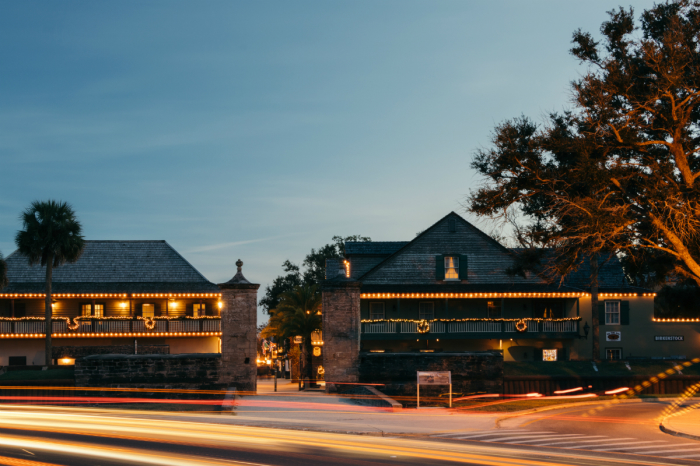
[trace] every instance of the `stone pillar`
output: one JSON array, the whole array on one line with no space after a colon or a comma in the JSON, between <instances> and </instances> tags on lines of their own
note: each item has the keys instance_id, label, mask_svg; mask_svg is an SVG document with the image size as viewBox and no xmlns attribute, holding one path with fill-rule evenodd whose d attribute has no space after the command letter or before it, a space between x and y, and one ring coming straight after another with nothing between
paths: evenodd
<instances>
[{"instance_id":1,"label":"stone pillar","mask_svg":"<svg viewBox=\"0 0 700 466\"><path fill-rule=\"evenodd\" d=\"M218 285L222 292L221 325L222 329L221 346L221 363L220 382L228 387L234 387L239 391L256 392L257 386L256 342L257 310L257 291L260 285L251 283L243 277L242 270L243 262L239 259L236 263L238 270L235 276L227 282Z\"/></svg>"},{"instance_id":2,"label":"stone pillar","mask_svg":"<svg viewBox=\"0 0 700 466\"><path fill-rule=\"evenodd\" d=\"M346 383L359 383L360 321L360 282L337 280L327 280L323 283L322 293L323 337L324 341L323 352L323 365L325 372L326 387L327 391L335 390L333 382Z\"/></svg>"}]
</instances>

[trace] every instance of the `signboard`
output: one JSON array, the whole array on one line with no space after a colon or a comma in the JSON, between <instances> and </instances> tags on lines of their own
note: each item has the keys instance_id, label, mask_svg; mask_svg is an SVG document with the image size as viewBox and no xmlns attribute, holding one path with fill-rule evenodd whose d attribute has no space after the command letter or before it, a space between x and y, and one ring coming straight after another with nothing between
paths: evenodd
<instances>
[{"instance_id":1,"label":"signboard","mask_svg":"<svg viewBox=\"0 0 700 466\"><path fill-rule=\"evenodd\" d=\"M682 335L666 335L660 336L658 335L654 337L655 341L684 341L684 336Z\"/></svg>"},{"instance_id":2,"label":"signboard","mask_svg":"<svg viewBox=\"0 0 700 466\"><path fill-rule=\"evenodd\" d=\"M295 344L301 344L303 341L303 337L301 336L295 336L294 341Z\"/></svg>"},{"instance_id":3,"label":"signboard","mask_svg":"<svg viewBox=\"0 0 700 466\"><path fill-rule=\"evenodd\" d=\"M621 332L619 331L610 331L606 332L606 341L612 341L617 342L621 341Z\"/></svg>"},{"instance_id":4,"label":"signboard","mask_svg":"<svg viewBox=\"0 0 700 466\"><path fill-rule=\"evenodd\" d=\"M417 381L418 385L451 385L451 371L433 371L429 372L425 371L423 372L419 371L417 374Z\"/></svg>"},{"instance_id":5,"label":"signboard","mask_svg":"<svg viewBox=\"0 0 700 466\"><path fill-rule=\"evenodd\" d=\"M543 356L543 361L557 361L558 352L557 349L544 349L542 350Z\"/></svg>"},{"instance_id":6,"label":"signboard","mask_svg":"<svg viewBox=\"0 0 700 466\"><path fill-rule=\"evenodd\" d=\"M452 392L451 371L417 371L417 407L420 408L420 385L449 385L449 407L452 408Z\"/></svg>"},{"instance_id":7,"label":"signboard","mask_svg":"<svg viewBox=\"0 0 700 466\"><path fill-rule=\"evenodd\" d=\"M321 347L317 346L313 348L313 356L318 357L322 356L321 355Z\"/></svg>"}]
</instances>

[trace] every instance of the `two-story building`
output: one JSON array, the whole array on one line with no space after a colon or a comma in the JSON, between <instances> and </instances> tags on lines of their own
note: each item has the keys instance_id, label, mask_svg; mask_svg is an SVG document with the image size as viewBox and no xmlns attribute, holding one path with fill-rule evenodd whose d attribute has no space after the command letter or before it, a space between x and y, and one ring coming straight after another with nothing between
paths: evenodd
<instances>
[{"instance_id":1,"label":"two-story building","mask_svg":"<svg viewBox=\"0 0 700 466\"><path fill-rule=\"evenodd\" d=\"M501 350L506 361L590 359L592 354L590 266L586 263L562 281L548 279L542 274L528 273L524 276L509 274L517 251L506 248L455 213L451 213L408 242L349 242L345 244L345 259L327 264L326 297L324 301L324 333L331 338L338 324L330 321L343 318L345 327L356 325L345 310L356 309L360 352L455 352ZM664 327L654 320L654 292L629 285L618 259L614 256L600 264L599 277L600 359L619 359L634 357L696 357L700 352L700 325L694 324L681 330ZM330 289L359 290L359 301L350 303L343 295ZM338 306L345 314L334 316L334 300L345 299ZM668 332L685 334L682 339L673 340ZM350 329L346 339L353 340L354 330ZM334 354L328 354L330 366Z\"/></svg>"},{"instance_id":2,"label":"two-story building","mask_svg":"<svg viewBox=\"0 0 700 466\"><path fill-rule=\"evenodd\" d=\"M221 327L220 323L221 295L219 287L209 281L165 241L86 241L85 249L77 262L62 265L54 269L52 282L53 344L55 350L59 347L58 363L70 364L75 357L90 354L90 347L103 352L127 346L137 353L139 347L158 347L160 351L171 353L214 353L220 351ZM0 365L44 365L45 309L45 268L38 265L30 266L26 257L15 251L7 257L9 285L0 291Z\"/></svg>"}]
</instances>

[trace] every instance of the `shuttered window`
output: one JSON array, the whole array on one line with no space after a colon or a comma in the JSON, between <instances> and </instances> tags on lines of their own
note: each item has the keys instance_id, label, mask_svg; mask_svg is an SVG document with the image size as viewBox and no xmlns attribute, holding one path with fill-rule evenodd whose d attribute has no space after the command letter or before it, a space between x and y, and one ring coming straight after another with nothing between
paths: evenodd
<instances>
[{"instance_id":1,"label":"shuttered window","mask_svg":"<svg viewBox=\"0 0 700 466\"><path fill-rule=\"evenodd\" d=\"M205 304L194 304L193 307L193 312L192 316L195 317L205 316L206 315Z\"/></svg>"},{"instance_id":2,"label":"shuttered window","mask_svg":"<svg viewBox=\"0 0 700 466\"><path fill-rule=\"evenodd\" d=\"M445 256L444 260L445 280L459 280L459 256Z\"/></svg>"},{"instance_id":3,"label":"shuttered window","mask_svg":"<svg viewBox=\"0 0 700 466\"><path fill-rule=\"evenodd\" d=\"M434 319L434 303L430 302L420 302L419 305L419 319L424 320L430 320Z\"/></svg>"},{"instance_id":4,"label":"shuttered window","mask_svg":"<svg viewBox=\"0 0 700 466\"><path fill-rule=\"evenodd\" d=\"M605 325L619 325L621 321L620 320L620 301L605 301Z\"/></svg>"}]
</instances>

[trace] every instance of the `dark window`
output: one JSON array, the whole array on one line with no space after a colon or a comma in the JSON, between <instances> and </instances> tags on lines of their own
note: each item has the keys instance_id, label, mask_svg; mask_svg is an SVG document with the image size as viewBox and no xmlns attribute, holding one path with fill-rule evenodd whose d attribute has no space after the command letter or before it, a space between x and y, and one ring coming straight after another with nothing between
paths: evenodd
<instances>
[{"instance_id":1,"label":"dark window","mask_svg":"<svg viewBox=\"0 0 700 466\"><path fill-rule=\"evenodd\" d=\"M609 360L618 360L622 359L622 349L620 348L606 348L606 359Z\"/></svg>"},{"instance_id":2,"label":"dark window","mask_svg":"<svg viewBox=\"0 0 700 466\"><path fill-rule=\"evenodd\" d=\"M488 318L498 318L502 317L501 300L492 300L494 301L489 301L487 302L488 314Z\"/></svg>"},{"instance_id":3,"label":"dark window","mask_svg":"<svg viewBox=\"0 0 700 466\"><path fill-rule=\"evenodd\" d=\"M448 220L448 228L449 232L456 232L456 222L454 218L452 218Z\"/></svg>"},{"instance_id":4,"label":"dark window","mask_svg":"<svg viewBox=\"0 0 700 466\"><path fill-rule=\"evenodd\" d=\"M564 317L564 310L563 302L558 300L540 300L534 302L533 309L533 317L536 318L558 319Z\"/></svg>"},{"instance_id":5,"label":"dark window","mask_svg":"<svg viewBox=\"0 0 700 466\"><path fill-rule=\"evenodd\" d=\"M22 317L26 317L26 303L17 303L16 301L15 306L15 313L14 317L18 318Z\"/></svg>"},{"instance_id":6,"label":"dark window","mask_svg":"<svg viewBox=\"0 0 700 466\"><path fill-rule=\"evenodd\" d=\"M26 362L26 356L10 356L9 359L9 365L12 366L23 366L27 365Z\"/></svg>"}]
</instances>

